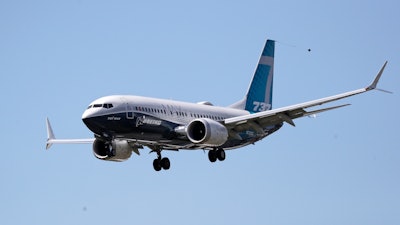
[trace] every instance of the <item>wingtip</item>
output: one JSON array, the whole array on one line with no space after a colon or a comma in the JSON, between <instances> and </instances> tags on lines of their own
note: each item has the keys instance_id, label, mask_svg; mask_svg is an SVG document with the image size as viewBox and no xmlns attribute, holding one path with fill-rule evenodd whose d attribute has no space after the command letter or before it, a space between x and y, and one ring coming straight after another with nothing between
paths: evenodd
<instances>
[{"instance_id":1,"label":"wingtip","mask_svg":"<svg viewBox=\"0 0 400 225\"><path fill-rule=\"evenodd\" d=\"M48 150L52 145L52 143L47 142L46 145L46 150Z\"/></svg>"},{"instance_id":2,"label":"wingtip","mask_svg":"<svg viewBox=\"0 0 400 225\"><path fill-rule=\"evenodd\" d=\"M55 136L51 126L50 122L48 118L46 118L46 123L47 133L46 150L48 150L52 145L51 140L55 139Z\"/></svg>"},{"instance_id":3,"label":"wingtip","mask_svg":"<svg viewBox=\"0 0 400 225\"><path fill-rule=\"evenodd\" d=\"M365 89L370 90L376 89L378 83L388 62L389 61L385 61L384 65L382 67L376 76L373 82Z\"/></svg>"}]
</instances>

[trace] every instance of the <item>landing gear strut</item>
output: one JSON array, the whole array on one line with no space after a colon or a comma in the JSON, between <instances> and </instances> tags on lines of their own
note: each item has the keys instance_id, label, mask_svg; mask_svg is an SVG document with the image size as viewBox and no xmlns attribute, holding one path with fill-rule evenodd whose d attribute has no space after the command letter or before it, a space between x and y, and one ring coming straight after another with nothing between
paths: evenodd
<instances>
[{"instance_id":1,"label":"landing gear strut","mask_svg":"<svg viewBox=\"0 0 400 225\"><path fill-rule=\"evenodd\" d=\"M161 169L168 170L170 167L170 161L167 157L163 158L162 158L161 154L161 150L157 150L157 157L153 162L153 167L155 171L160 171Z\"/></svg>"},{"instance_id":2,"label":"landing gear strut","mask_svg":"<svg viewBox=\"0 0 400 225\"><path fill-rule=\"evenodd\" d=\"M211 163L212 162L216 162L217 158L220 161L224 161L226 157L225 151L221 148L217 149L211 150L208 152L208 157Z\"/></svg>"}]
</instances>

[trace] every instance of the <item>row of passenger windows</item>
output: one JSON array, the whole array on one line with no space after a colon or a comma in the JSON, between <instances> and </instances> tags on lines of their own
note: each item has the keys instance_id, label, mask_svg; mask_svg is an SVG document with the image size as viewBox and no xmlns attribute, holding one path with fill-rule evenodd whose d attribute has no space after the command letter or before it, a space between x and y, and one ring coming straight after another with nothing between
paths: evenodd
<instances>
[{"instance_id":1,"label":"row of passenger windows","mask_svg":"<svg viewBox=\"0 0 400 225\"><path fill-rule=\"evenodd\" d=\"M191 113L184 112L178 111L176 113L179 116L186 117L191 116L189 117L202 118L207 118L215 120L223 120L226 118L219 116L205 114ZM158 113L167 114L167 112L165 109L157 109L145 107L140 107L136 106L135 109L138 111L149 112L154 113ZM175 114L173 113L175 112L169 111L168 113L171 115Z\"/></svg>"},{"instance_id":2,"label":"row of passenger windows","mask_svg":"<svg viewBox=\"0 0 400 225\"><path fill-rule=\"evenodd\" d=\"M221 120L225 119L224 117L206 114L192 113L190 113L178 111L176 113L179 116L186 117L191 116L189 117L200 118L209 118L215 120ZM139 107L137 106L135 107L137 111L141 111L154 113L158 113L167 114L167 111L168 110L163 109L159 109L144 107ZM106 103L102 104L97 104L89 105L87 109L94 108L104 108L109 109L113 107L113 104L109 103ZM168 113L172 115L174 114L174 112L170 111Z\"/></svg>"},{"instance_id":3,"label":"row of passenger windows","mask_svg":"<svg viewBox=\"0 0 400 225\"><path fill-rule=\"evenodd\" d=\"M166 110L164 109L158 109L143 107L137 107L136 105L135 109L138 111L151 112L156 113L160 113L167 114Z\"/></svg>"},{"instance_id":4,"label":"row of passenger windows","mask_svg":"<svg viewBox=\"0 0 400 225\"><path fill-rule=\"evenodd\" d=\"M108 109L113 107L113 105L109 103L105 103L103 104L99 104L89 105L87 109L94 108L102 108L100 107L106 108Z\"/></svg>"}]
</instances>

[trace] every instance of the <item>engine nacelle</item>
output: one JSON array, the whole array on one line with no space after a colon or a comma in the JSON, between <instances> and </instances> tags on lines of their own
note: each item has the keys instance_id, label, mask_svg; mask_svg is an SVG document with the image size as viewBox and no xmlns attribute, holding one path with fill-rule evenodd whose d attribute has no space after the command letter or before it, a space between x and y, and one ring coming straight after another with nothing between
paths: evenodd
<instances>
[{"instance_id":1,"label":"engine nacelle","mask_svg":"<svg viewBox=\"0 0 400 225\"><path fill-rule=\"evenodd\" d=\"M201 119L196 119L190 122L186 129L186 134L188 138L192 143L199 144L211 147L217 147L223 145L227 141L228 137L228 132L225 126L214 120L206 118L199 118Z\"/></svg>"},{"instance_id":2,"label":"engine nacelle","mask_svg":"<svg viewBox=\"0 0 400 225\"><path fill-rule=\"evenodd\" d=\"M128 143L126 140L114 140L110 142L105 142L101 140L96 139L93 144L93 152L96 158L103 160L120 162L129 159L132 154L132 148Z\"/></svg>"}]
</instances>

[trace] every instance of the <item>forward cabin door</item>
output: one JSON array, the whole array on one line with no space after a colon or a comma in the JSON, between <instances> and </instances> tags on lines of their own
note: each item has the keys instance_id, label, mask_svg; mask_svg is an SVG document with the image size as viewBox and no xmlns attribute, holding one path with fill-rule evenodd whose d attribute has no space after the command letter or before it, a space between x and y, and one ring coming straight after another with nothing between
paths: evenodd
<instances>
[{"instance_id":1,"label":"forward cabin door","mask_svg":"<svg viewBox=\"0 0 400 225\"><path fill-rule=\"evenodd\" d=\"M128 99L122 98L123 102L125 102L126 110L126 119L130 120L134 119L134 111L133 106L126 100Z\"/></svg>"}]
</instances>

